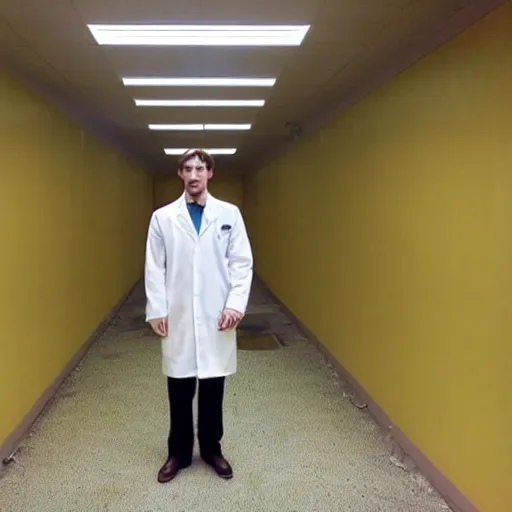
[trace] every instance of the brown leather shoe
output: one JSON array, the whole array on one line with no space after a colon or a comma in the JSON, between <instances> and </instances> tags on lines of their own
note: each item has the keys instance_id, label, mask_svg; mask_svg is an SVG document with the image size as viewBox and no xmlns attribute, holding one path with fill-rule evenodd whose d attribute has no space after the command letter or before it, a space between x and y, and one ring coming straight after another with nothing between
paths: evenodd
<instances>
[{"instance_id":1,"label":"brown leather shoe","mask_svg":"<svg viewBox=\"0 0 512 512\"><path fill-rule=\"evenodd\" d=\"M185 464L180 462L180 461L177 457L171 456L165 463L161 468L158 473L158 482L162 483L166 483L174 479L181 469L188 467L191 463Z\"/></svg>"},{"instance_id":2,"label":"brown leather shoe","mask_svg":"<svg viewBox=\"0 0 512 512\"><path fill-rule=\"evenodd\" d=\"M203 457L203 460L214 469L218 476L225 479L231 479L233 476L233 471L231 466L227 460L223 456L213 455L211 456L207 456Z\"/></svg>"}]
</instances>

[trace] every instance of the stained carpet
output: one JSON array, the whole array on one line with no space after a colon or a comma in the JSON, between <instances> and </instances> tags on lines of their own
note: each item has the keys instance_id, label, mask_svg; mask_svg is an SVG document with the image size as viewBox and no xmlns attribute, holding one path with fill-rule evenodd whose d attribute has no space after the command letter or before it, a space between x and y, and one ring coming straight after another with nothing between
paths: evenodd
<instances>
[{"instance_id":1,"label":"stained carpet","mask_svg":"<svg viewBox=\"0 0 512 512\"><path fill-rule=\"evenodd\" d=\"M277 350L239 350L239 372L227 381L225 404L225 432L222 449L234 466L235 478L229 482L222 481L198 459L172 482L161 486L156 480L157 471L165 459L168 422L165 381L160 372L160 343L142 323L144 303L142 289L137 290L127 303L115 323L92 348L83 362L70 377L3 473L0 483L0 509L4 512L299 512L438 512L449 510L420 474L402 469L392 462L390 449L366 411L353 406L343 395L347 385L339 380L320 355L259 288L255 287L249 315L266 315L267 327L281 342ZM269 341L243 336L243 342L268 347Z\"/></svg>"}]
</instances>

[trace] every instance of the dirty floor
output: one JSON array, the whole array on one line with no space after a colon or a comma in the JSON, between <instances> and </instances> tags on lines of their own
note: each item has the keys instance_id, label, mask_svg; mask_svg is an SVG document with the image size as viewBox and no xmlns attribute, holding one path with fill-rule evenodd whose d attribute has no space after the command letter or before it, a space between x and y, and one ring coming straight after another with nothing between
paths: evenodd
<instances>
[{"instance_id":1,"label":"dirty floor","mask_svg":"<svg viewBox=\"0 0 512 512\"><path fill-rule=\"evenodd\" d=\"M239 372L227 381L225 404L225 431L223 450L233 464L235 476L231 481L222 481L197 459L172 482L161 486L156 480L157 472L165 457L168 420L165 380L161 373L159 340L144 325L144 293L140 285L129 298L116 319L61 388L56 398L41 417L8 466L3 469L0 481L0 509L4 512L239 512L375 512L447 512L448 508L418 472L400 467L366 410L352 405L347 385L340 380L318 352L300 333L256 283L240 337Z\"/></svg>"}]
</instances>

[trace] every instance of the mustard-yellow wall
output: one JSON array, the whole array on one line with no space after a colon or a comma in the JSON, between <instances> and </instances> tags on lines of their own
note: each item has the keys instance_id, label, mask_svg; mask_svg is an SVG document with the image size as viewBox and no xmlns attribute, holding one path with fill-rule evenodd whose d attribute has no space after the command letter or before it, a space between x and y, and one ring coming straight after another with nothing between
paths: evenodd
<instances>
[{"instance_id":1,"label":"mustard-yellow wall","mask_svg":"<svg viewBox=\"0 0 512 512\"><path fill-rule=\"evenodd\" d=\"M0 72L0 238L1 242L0 259L0 362L0 445L22 420L25 415L115 304L142 275L146 229L153 204L152 177L139 169L26 89L7 74Z\"/></svg>"},{"instance_id":2,"label":"mustard-yellow wall","mask_svg":"<svg viewBox=\"0 0 512 512\"><path fill-rule=\"evenodd\" d=\"M242 179L238 176L219 177L215 173L213 177L209 182L208 188L212 195L222 200L236 204L241 210L243 205L243 184ZM160 207L178 198L183 192L183 186L182 182L175 171L168 175L159 175L155 176L154 185L155 207Z\"/></svg>"},{"instance_id":3,"label":"mustard-yellow wall","mask_svg":"<svg viewBox=\"0 0 512 512\"><path fill-rule=\"evenodd\" d=\"M511 512L512 506L510 483L512 468L512 7L510 2L392 80L245 182L245 212L254 247L256 268L268 285L338 358L406 434L482 512Z\"/></svg>"}]
</instances>

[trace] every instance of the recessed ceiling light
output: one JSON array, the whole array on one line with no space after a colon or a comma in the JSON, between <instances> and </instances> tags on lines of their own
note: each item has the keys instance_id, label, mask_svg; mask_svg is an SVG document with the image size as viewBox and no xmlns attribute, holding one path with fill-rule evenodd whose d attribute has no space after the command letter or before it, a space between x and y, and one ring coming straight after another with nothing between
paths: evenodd
<instances>
[{"instance_id":1,"label":"recessed ceiling light","mask_svg":"<svg viewBox=\"0 0 512 512\"><path fill-rule=\"evenodd\" d=\"M251 128L251 124L205 124L205 130L209 130L213 131L220 130L250 130Z\"/></svg>"},{"instance_id":2,"label":"recessed ceiling light","mask_svg":"<svg viewBox=\"0 0 512 512\"><path fill-rule=\"evenodd\" d=\"M124 85L129 86L201 86L205 87L212 86L236 86L259 87L271 87L276 83L276 78L147 78L141 77L139 78L123 78Z\"/></svg>"},{"instance_id":3,"label":"recessed ceiling light","mask_svg":"<svg viewBox=\"0 0 512 512\"><path fill-rule=\"evenodd\" d=\"M251 130L251 124L150 124L149 126L149 130L179 131L198 131L207 130L211 131L222 130Z\"/></svg>"},{"instance_id":4,"label":"recessed ceiling light","mask_svg":"<svg viewBox=\"0 0 512 512\"><path fill-rule=\"evenodd\" d=\"M206 149L207 152L212 155L231 155L236 153L236 148L213 148L211 149ZM167 155L182 155L191 148L167 148L164 150Z\"/></svg>"},{"instance_id":5,"label":"recessed ceiling light","mask_svg":"<svg viewBox=\"0 0 512 512\"><path fill-rule=\"evenodd\" d=\"M265 105L265 100L186 100L182 99L176 100L166 100L144 99L135 99L135 104L138 106L165 107L261 107Z\"/></svg>"},{"instance_id":6,"label":"recessed ceiling light","mask_svg":"<svg viewBox=\"0 0 512 512\"><path fill-rule=\"evenodd\" d=\"M150 124L149 127L150 130L175 130L196 131L200 131L204 130L204 124Z\"/></svg>"},{"instance_id":7,"label":"recessed ceiling light","mask_svg":"<svg viewBox=\"0 0 512 512\"><path fill-rule=\"evenodd\" d=\"M274 26L229 25L113 25L90 24L88 27L99 45L167 45L190 46L297 46L301 44L310 27L309 25Z\"/></svg>"}]
</instances>

